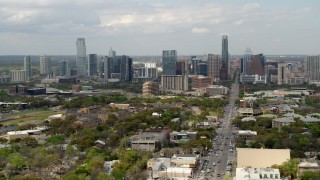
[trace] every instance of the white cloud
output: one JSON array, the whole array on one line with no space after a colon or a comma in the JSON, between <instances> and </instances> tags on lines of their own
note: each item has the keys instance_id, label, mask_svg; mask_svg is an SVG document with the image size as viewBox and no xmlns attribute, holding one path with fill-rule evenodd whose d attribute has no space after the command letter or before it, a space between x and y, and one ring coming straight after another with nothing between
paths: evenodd
<instances>
[{"instance_id":1,"label":"white cloud","mask_svg":"<svg viewBox=\"0 0 320 180\"><path fill-rule=\"evenodd\" d=\"M259 3L248 3L250 4L246 4L241 8L245 11L253 11L251 10L259 9L261 7Z\"/></svg>"},{"instance_id":2,"label":"white cloud","mask_svg":"<svg viewBox=\"0 0 320 180\"><path fill-rule=\"evenodd\" d=\"M208 33L209 31L209 29L205 28L199 28L195 27L193 28L192 28L191 32L194 33Z\"/></svg>"},{"instance_id":3,"label":"white cloud","mask_svg":"<svg viewBox=\"0 0 320 180\"><path fill-rule=\"evenodd\" d=\"M244 23L246 21L243 19L239 20L234 22L235 25L240 25Z\"/></svg>"}]
</instances>

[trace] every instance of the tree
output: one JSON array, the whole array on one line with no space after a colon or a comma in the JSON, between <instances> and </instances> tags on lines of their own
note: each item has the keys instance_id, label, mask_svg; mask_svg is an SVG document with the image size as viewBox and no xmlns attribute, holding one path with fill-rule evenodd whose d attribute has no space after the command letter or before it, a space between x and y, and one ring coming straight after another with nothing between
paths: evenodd
<instances>
[{"instance_id":1,"label":"tree","mask_svg":"<svg viewBox=\"0 0 320 180\"><path fill-rule=\"evenodd\" d=\"M299 160L297 159L290 159L286 161L281 165L279 166L280 174L281 172L282 176L288 177L292 177L290 178L292 179L296 178L298 170L298 168Z\"/></svg>"},{"instance_id":2,"label":"tree","mask_svg":"<svg viewBox=\"0 0 320 180\"><path fill-rule=\"evenodd\" d=\"M320 171L303 171L301 175L301 180L313 180L320 179Z\"/></svg>"}]
</instances>

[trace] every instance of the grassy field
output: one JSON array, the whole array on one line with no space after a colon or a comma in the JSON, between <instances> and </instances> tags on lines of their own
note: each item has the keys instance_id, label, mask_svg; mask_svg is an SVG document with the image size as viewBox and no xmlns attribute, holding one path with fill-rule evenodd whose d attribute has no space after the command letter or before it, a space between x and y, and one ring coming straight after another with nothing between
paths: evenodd
<instances>
[{"instance_id":1,"label":"grassy field","mask_svg":"<svg viewBox=\"0 0 320 180\"><path fill-rule=\"evenodd\" d=\"M31 110L29 111L23 111L11 114L5 114L4 117L7 118L14 118L11 120L7 121L2 124L7 125L16 124L18 123L30 121L34 120L39 121L43 121L49 117L47 116L49 116L53 115L58 114L63 112L57 112L46 110Z\"/></svg>"}]
</instances>

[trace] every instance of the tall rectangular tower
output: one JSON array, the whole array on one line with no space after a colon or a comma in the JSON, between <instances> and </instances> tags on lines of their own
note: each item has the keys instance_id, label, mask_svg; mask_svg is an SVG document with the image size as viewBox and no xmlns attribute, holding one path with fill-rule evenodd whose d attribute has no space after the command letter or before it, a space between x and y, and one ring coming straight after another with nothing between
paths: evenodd
<instances>
[{"instance_id":1,"label":"tall rectangular tower","mask_svg":"<svg viewBox=\"0 0 320 180\"><path fill-rule=\"evenodd\" d=\"M252 61L253 55L253 54L250 48L247 48L245 52L244 51L243 61L241 65L241 69L243 70L242 74L244 75L248 75L249 73L250 66Z\"/></svg>"},{"instance_id":2,"label":"tall rectangular tower","mask_svg":"<svg viewBox=\"0 0 320 180\"><path fill-rule=\"evenodd\" d=\"M305 72L308 82L315 82L320 81L320 56L307 56L305 62L306 60L306 65Z\"/></svg>"},{"instance_id":3,"label":"tall rectangular tower","mask_svg":"<svg viewBox=\"0 0 320 180\"><path fill-rule=\"evenodd\" d=\"M97 73L97 54L89 54L88 57L88 75L91 76L96 75Z\"/></svg>"},{"instance_id":4,"label":"tall rectangular tower","mask_svg":"<svg viewBox=\"0 0 320 180\"><path fill-rule=\"evenodd\" d=\"M60 76L64 76L68 75L68 61L67 60L63 60L58 62L59 74Z\"/></svg>"},{"instance_id":5,"label":"tall rectangular tower","mask_svg":"<svg viewBox=\"0 0 320 180\"><path fill-rule=\"evenodd\" d=\"M229 62L228 44L228 37L227 35L223 35L222 38L222 50L221 61L220 78L222 80L228 80L228 76Z\"/></svg>"},{"instance_id":6,"label":"tall rectangular tower","mask_svg":"<svg viewBox=\"0 0 320 180\"><path fill-rule=\"evenodd\" d=\"M50 75L52 71L51 66L51 57L46 55L42 55L41 57L40 55L40 74L45 75Z\"/></svg>"},{"instance_id":7,"label":"tall rectangular tower","mask_svg":"<svg viewBox=\"0 0 320 180\"><path fill-rule=\"evenodd\" d=\"M77 50L77 57L76 61L77 73L78 76L85 76L86 74L87 65L86 56L86 51L85 38L78 38L76 42Z\"/></svg>"},{"instance_id":8,"label":"tall rectangular tower","mask_svg":"<svg viewBox=\"0 0 320 180\"><path fill-rule=\"evenodd\" d=\"M31 59L31 57L29 56L25 56L24 59L24 69L26 72L26 79L29 80L30 80L30 79L32 76L32 71L31 62L32 64Z\"/></svg>"},{"instance_id":9,"label":"tall rectangular tower","mask_svg":"<svg viewBox=\"0 0 320 180\"><path fill-rule=\"evenodd\" d=\"M220 67L220 59L219 55L209 54L208 55L208 72L207 70L208 74L208 77L210 77L212 81L216 82L220 80L219 79L220 71L219 73Z\"/></svg>"},{"instance_id":10,"label":"tall rectangular tower","mask_svg":"<svg viewBox=\"0 0 320 180\"><path fill-rule=\"evenodd\" d=\"M177 54L176 50L164 50L163 52L162 59L163 71L163 75L176 75L176 66L177 58Z\"/></svg>"}]
</instances>

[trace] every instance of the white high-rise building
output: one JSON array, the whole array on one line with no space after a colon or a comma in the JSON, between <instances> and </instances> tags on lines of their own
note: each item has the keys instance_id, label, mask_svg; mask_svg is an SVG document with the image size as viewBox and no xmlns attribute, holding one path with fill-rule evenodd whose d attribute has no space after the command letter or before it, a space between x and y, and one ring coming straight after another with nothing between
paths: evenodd
<instances>
[{"instance_id":1,"label":"white high-rise building","mask_svg":"<svg viewBox=\"0 0 320 180\"><path fill-rule=\"evenodd\" d=\"M109 57L115 57L116 55L116 50L115 52L112 48L112 46L109 51Z\"/></svg>"},{"instance_id":2,"label":"white high-rise building","mask_svg":"<svg viewBox=\"0 0 320 180\"><path fill-rule=\"evenodd\" d=\"M52 71L51 62L51 57L46 55L42 55L41 57L40 55L40 74L44 75L48 75L48 74L50 75Z\"/></svg>"},{"instance_id":3,"label":"white high-rise building","mask_svg":"<svg viewBox=\"0 0 320 180\"><path fill-rule=\"evenodd\" d=\"M85 38L78 38L76 42L77 50L77 57L76 61L77 73L78 76L83 76L87 75L86 71L87 69L86 52Z\"/></svg>"},{"instance_id":4,"label":"white high-rise building","mask_svg":"<svg viewBox=\"0 0 320 180\"><path fill-rule=\"evenodd\" d=\"M32 76L32 71L31 62L32 64L31 59L31 57L29 56L25 56L24 59L24 69L26 72L26 76L27 80L31 80L30 79Z\"/></svg>"},{"instance_id":5,"label":"white high-rise building","mask_svg":"<svg viewBox=\"0 0 320 180\"><path fill-rule=\"evenodd\" d=\"M11 70L10 72L10 76L11 82L26 82L27 80L26 71L24 70Z\"/></svg>"},{"instance_id":6,"label":"white high-rise building","mask_svg":"<svg viewBox=\"0 0 320 180\"><path fill-rule=\"evenodd\" d=\"M320 56L307 56L306 61L306 67L305 71L307 78L309 82L320 82Z\"/></svg>"}]
</instances>

